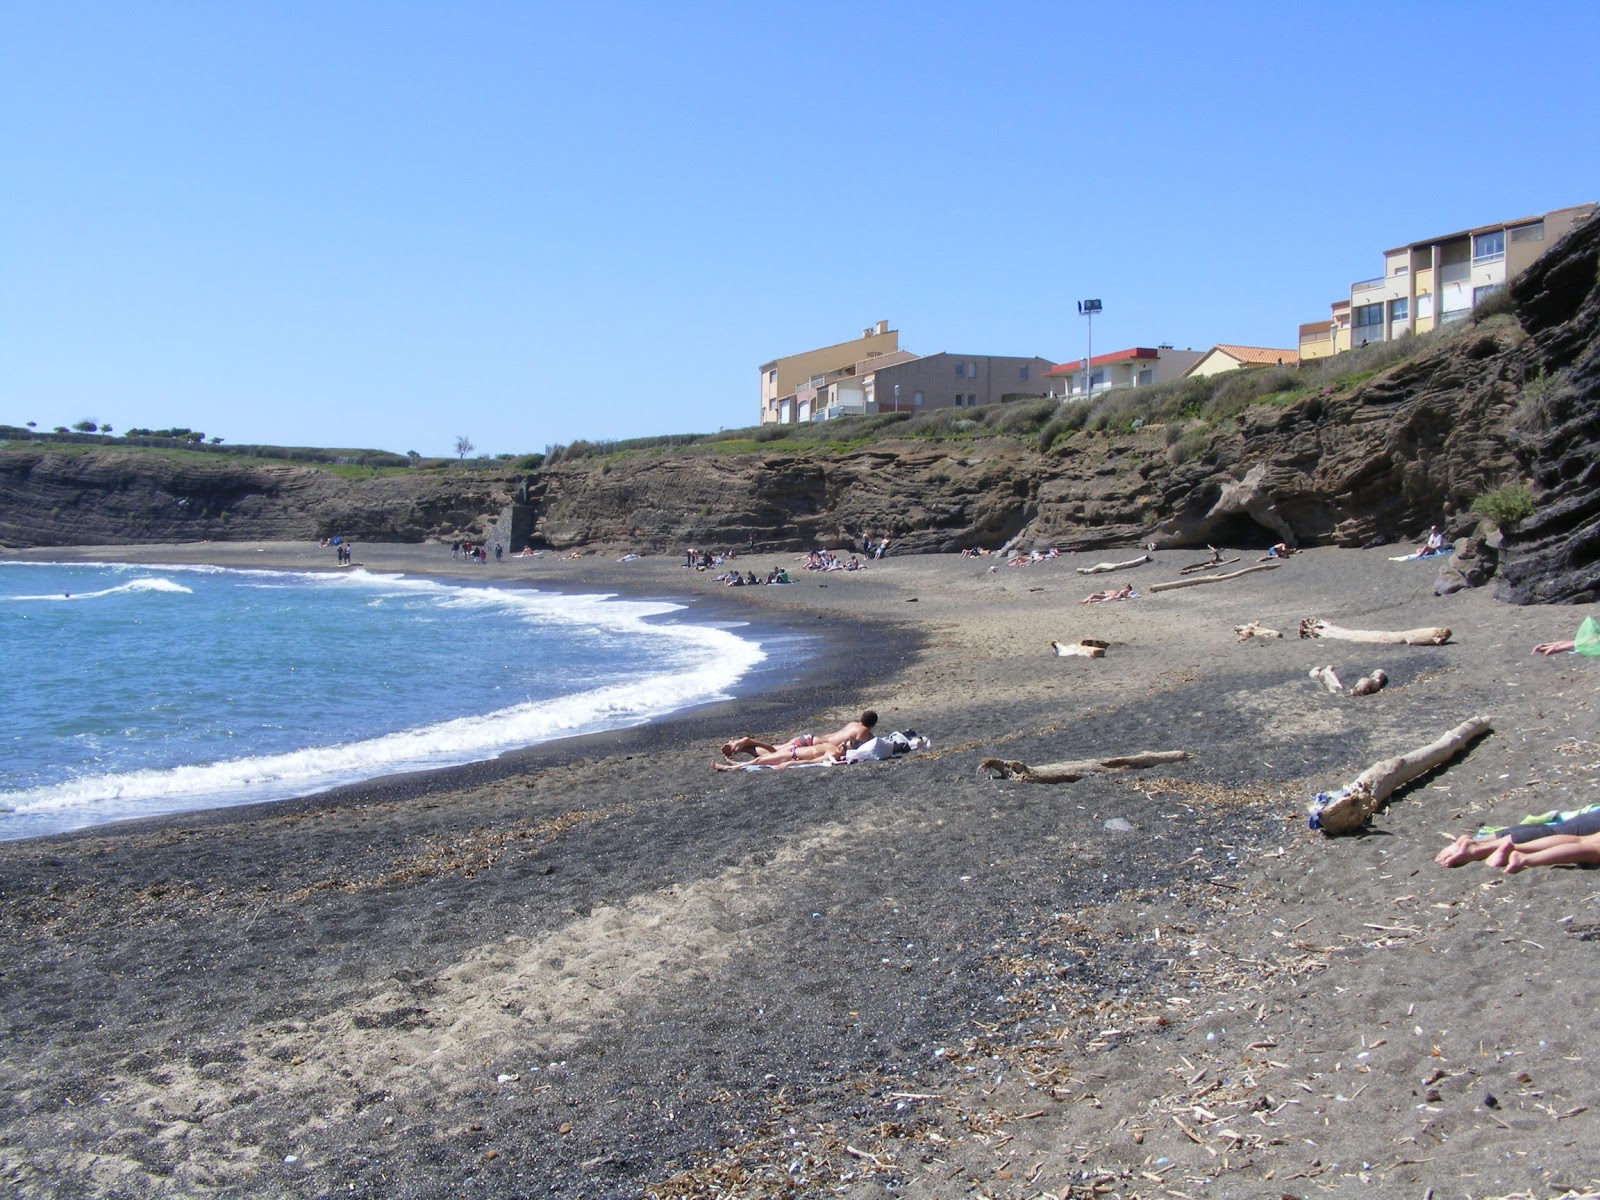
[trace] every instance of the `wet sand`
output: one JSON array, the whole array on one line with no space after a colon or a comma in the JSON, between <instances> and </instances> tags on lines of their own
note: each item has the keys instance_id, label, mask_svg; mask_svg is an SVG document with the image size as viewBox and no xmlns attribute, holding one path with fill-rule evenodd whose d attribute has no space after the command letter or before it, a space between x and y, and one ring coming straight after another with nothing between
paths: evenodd
<instances>
[{"instance_id":1,"label":"wet sand","mask_svg":"<svg viewBox=\"0 0 1600 1200\"><path fill-rule=\"evenodd\" d=\"M511 559L481 568L450 562L447 549L357 545L366 568L693 598L695 607L820 634L819 651L788 685L644 728L537 748L477 767L390 780L309 798L2 845L0 1178L11 1195L446 1196L1138 1196L1545 1195L1595 1182L1589 1053L1600 964L1600 873L1566 868L1505 875L1432 863L1447 838L1487 821L1591 802L1600 770L1600 662L1529 655L1533 643L1571 635L1586 609L1509 609L1482 591L1435 599L1430 564L1388 562L1396 548L1312 551L1237 581L1150 594L1203 553L1166 551L1136 570L1084 577L1073 568L1137 553L1073 556L1016 569L951 556L899 558L778 588L726 589L666 558ZM881 765L717 774L708 765L726 736L829 728L866 706L933 739L934 749ZM1331 840L1305 830L1306 800L1481 713L1496 729L1450 766L1398 795L1363 837ZM37 552L15 557L331 567L332 552L306 546L210 545ZM1045 763L1146 750L1188 750L1188 762L1052 785L989 781L977 768L986 756ZM1359 628L1452 627L1445 647L1363 646L1294 637L1307 615ZM1331 662L1346 681L1382 666L1390 686L1374 697L1329 696L1306 673ZM1143 594L1129 603L1081 606L1079 598L1127 579ZM1104 659L1054 658L1048 641L1108 641ZM1252 619L1286 632L1285 640L1238 643L1231 627Z\"/></svg>"}]
</instances>

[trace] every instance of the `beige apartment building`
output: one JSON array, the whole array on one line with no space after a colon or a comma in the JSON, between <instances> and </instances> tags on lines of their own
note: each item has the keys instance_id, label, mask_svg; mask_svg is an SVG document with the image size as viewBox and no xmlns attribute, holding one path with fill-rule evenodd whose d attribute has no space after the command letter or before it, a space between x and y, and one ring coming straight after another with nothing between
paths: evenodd
<instances>
[{"instance_id":1,"label":"beige apartment building","mask_svg":"<svg viewBox=\"0 0 1600 1200\"><path fill-rule=\"evenodd\" d=\"M1351 348L1422 332L1466 318L1478 303L1513 279L1555 241L1598 210L1595 202L1429 238L1385 251L1383 275L1351 284L1349 299L1332 303L1329 320L1300 325L1301 356L1309 360Z\"/></svg>"},{"instance_id":2,"label":"beige apartment building","mask_svg":"<svg viewBox=\"0 0 1600 1200\"><path fill-rule=\"evenodd\" d=\"M857 339L772 360L760 366L760 423L797 423L814 419L819 390L840 379L865 374L877 360L890 356L890 361L901 361L912 356L900 352L898 331L888 329L888 321L878 321L875 326L865 328Z\"/></svg>"}]
</instances>

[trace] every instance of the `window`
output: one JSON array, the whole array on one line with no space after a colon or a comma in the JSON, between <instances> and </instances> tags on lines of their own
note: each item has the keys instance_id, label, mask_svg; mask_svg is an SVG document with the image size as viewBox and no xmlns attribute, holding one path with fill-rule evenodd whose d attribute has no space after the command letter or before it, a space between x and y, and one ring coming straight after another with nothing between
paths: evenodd
<instances>
[{"instance_id":1,"label":"window","mask_svg":"<svg viewBox=\"0 0 1600 1200\"><path fill-rule=\"evenodd\" d=\"M965 378L965 364L959 362L955 364L955 378Z\"/></svg>"},{"instance_id":2,"label":"window","mask_svg":"<svg viewBox=\"0 0 1600 1200\"><path fill-rule=\"evenodd\" d=\"M1510 242L1515 243L1534 241L1542 241L1544 237L1544 223L1540 221L1535 223L1519 227L1510 231Z\"/></svg>"},{"instance_id":3,"label":"window","mask_svg":"<svg viewBox=\"0 0 1600 1200\"><path fill-rule=\"evenodd\" d=\"M1383 323L1383 306L1379 304L1358 306L1353 309L1353 326L1356 330L1369 329L1373 326L1381 327Z\"/></svg>"},{"instance_id":4,"label":"window","mask_svg":"<svg viewBox=\"0 0 1600 1200\"><path fill-rule=\"evenodd\" d=\"M1389 317L1392 324L1404 322L1409 319L1409 301L1406 297L1390 301Z\"/></svg>"},{"instance_id":5,"label":"window","mask_svg":"<svg viewBox=\"0 0 1600 1200\"><path fill-rule=\"evenodd\" d=\"M975 362L967 363L966 377L970 379L975 379L977 375L977 365Z\"/></svg>"},{"instance_id":6,"label":"window","mask_svg":"<svg viewBox=\"0 0 1600 1200\"><path fill-rule=\"evenodd\" d=\"M916 391L913 395L913 405L916 409L922 407L924 403L924 393L921 391Z\"/></svg>"},{"instance_id":7,"label":"window","mask_svg":"<svg viewBox=\"0 0 1600 1200\"><path fill-rule=\"evenodd\" d=\"M1492 261L1503 258L1505 249L1505 232L1501 230L1473 236L1473 263Z\"/></svg>"},{"instance_id":8,"label":"window","mask_svg":"<svg viewBox=\"0 0 1600 1200\"><path fill-rule=\"evenodd\" d=\"M1019 380L1026 383L1029 379L1029 367L1026 365L1022 365L1019 370Z\"/></svg>"},{"instance_id":9,"label":"window","mask_svg":"<svg viewBox=\"0 0 1600 1200\"><path fill-rule=\"evenodd\" d=\"M1138 372L1136 380L1136 386L1147 386L1154 382L1154 368L1144 368Z\"/></svg>"},{"instance_id":10,"label":"window","mask_svg":"<svg viewBox=\"0 0 1600 1200\"><path fill-rule=\"evenodd\" d=\"M1430 318L1433 316L1433 298L1431 294L1422 294L1417 297L1418 305L1417 316L1419 320Z\"/></svg>"},{"instance_id":11,"label":"window","mask_svg":"<svg viewBox=\"0 0 1600 1200\"><path fill-rule=\"evenodd\" d=\"M1501 290L1504 285L1500 284L1493 284L1485 286L1473 288L1472 306L1475 308L1492 294Z\"/></svg>"}]
</instances>

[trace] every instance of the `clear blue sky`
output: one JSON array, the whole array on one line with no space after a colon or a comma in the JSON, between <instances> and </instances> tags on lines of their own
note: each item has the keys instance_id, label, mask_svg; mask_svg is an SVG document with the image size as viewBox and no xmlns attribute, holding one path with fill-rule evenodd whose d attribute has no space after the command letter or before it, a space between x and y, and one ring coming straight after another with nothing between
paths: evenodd
<instances>
[{"instance_id":1,"label":"clear blue sky","mask_svg":"<svg viewBox=\"0 0 1600 1200\"><path fill-rule=\"evenodd\" d=\"M1600 198L1599 2L1331 4L735 3L78 2L13 2L0 9L0 422L196 428L238 442L371 447L449 455L459 434L487 453L537 451L552 443L731 428L755 423L761 362L849 338L884 318L912 351L1081 357L1086 339L1076 300L1102 298L1095 347L1230 342L1284 347L1355 280L1381 273L1381 249L1438 233Z\"/></svg>"}]
</instances>

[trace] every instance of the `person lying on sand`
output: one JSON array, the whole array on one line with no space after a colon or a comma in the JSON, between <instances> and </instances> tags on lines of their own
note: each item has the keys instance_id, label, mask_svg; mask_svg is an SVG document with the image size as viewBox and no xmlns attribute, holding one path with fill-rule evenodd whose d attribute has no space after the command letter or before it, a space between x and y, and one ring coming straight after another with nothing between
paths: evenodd
<instances>
[{"instance_id":1,"label":"person lying on sand","mask_svg":"<svg viewBox=\"0 0 1600 1200\"><path fill-rule=\"evenodd\" d=\"M1515 874L1530 867L1556 865L1600 865L1600 832L1581 836L1554 834L1518 844L1512 842L1509 837L1497 843L1492 853L1484 860L1491 868L1498 869L1507 874Z\"/></svg>"},{"instance_id":2,"label":"person lying on sand","mask_svg":"<svg viewBox=\"0 0 1600 1200\"><path fill-rule=\"evenodd\" d=\"M1256 561L1263 562L1285 558L1293 555L1296 551L1285 543L1280 542L1269 548L1268 553Z\"/></svg>"},{"instance_id":3,"label":"person lying on sand","mask_svg":"<svg viewBox=\"0 0 1600 1200\"><path fill-rule=\"evenodd\" d=\"M1092 593L1079 602L1085 604L1126 600L1133 597L1134 593L1133 587L1130 582L1119 589L1110 590Z\"/></svg>"},{"instance_id":4,"label":"person lying on sand","mask_svg":"<svg viewBox=\"0 0 1600 1200\"><path fill-rule=\"evenodd\" d=\"M1572 652L1575 648L1575 642L1571 640L1561 640L1538 644L1533 648L1532 653L1548 656L1556 654Z\"/></svg>"},{"instance_id":5,"label":"person lying on sand","mask_svg":"<svg viewBox=\"0 0 1600 1200\"><path fill-rule=\"evenodd\" d=\"M1582 840L1600 838L1600 808L1591 808L1579 811L1561 820L1551 821L1538 820L1475 835L1462 835L1438 854L1435 860L1439 865L1450 868L1471 862L1491 859L1503 851L1523 852L1536 844L1542 849L1547 841L1556 846ZM1506 861L1503 857L1498 865L1505 867Z\"/></svg>"},{"instance_id":6,"label":"person lying on sand","mask_svg":"<svg viewBox=\"0 0 1600 1200\"><path fill-rule=\"evenodd\" d=\"M848 751L848 746L817 742L811 745L799 746L787 745L783 748L772 752L757 755L749 762L735 762L715 759L711 765L714 771L733 771L756 767L781 768L824 761L843 762Z\"/></svg>"},{"instance_id":7,"label":"person lying on sand","mask_svg":"<svg viewBox=\"0 0 1600 1200\"><path fill-rule=\"evenodd\" d=\"M725 759L731 760L740 754L748 753L757 758L785 753L795 749L808 749L819 746L851 749L870 738L878 717L875 711L867 710L854 720L847 722L832 733L824 735L801 734L780 745L766 744L748 736L737 738L723 744L720 751Z\"/></svg>"}]
</instances>

